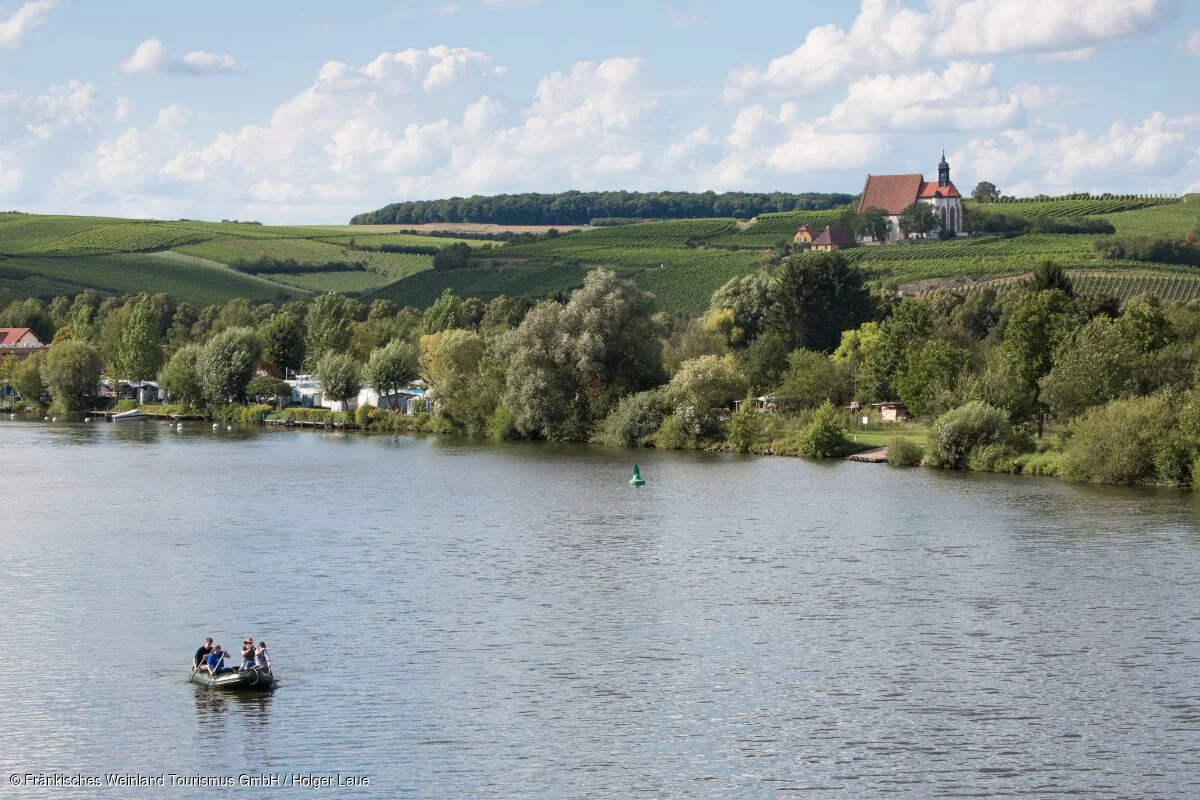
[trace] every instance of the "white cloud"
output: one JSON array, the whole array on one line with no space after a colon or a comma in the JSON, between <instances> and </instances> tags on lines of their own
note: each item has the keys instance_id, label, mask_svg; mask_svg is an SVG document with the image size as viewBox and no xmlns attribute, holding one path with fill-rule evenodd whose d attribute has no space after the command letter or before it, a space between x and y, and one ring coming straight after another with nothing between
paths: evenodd
<instances>
[{"instance_id":1,"label":"white cloud","mask_svg":"<svg viewBox=\"0 0 1200 800\"><path fill-rule=\"evenodd\" d=\"M0 197L13 194L22 187L25 179L25 171L20 167L16 165L16 156L0 150Z\"/></svg>"},{"instance_id":2,"label":"white cloud","mask_svg":"<svg viewBox=\"0 0 1200 800\"><path fill-rule=\"evenodd\" d=\"M1200 27L1191 31L1188 37L1181 44L1184 50L1191 55L1200 56Z\"/></svg>"},{"instance_id":3,"label":"white cloud","mask_svg":"<svg viewBox=\"0 0 1200 800\"><path fill-rule=\"evenodd\" d=\"M687 29L697 26L700 22L700 14L696 9L692 9L682 12L678 12L673 9L666 9L665 16L668 25L677 29Z\"/></svg>"},{"instance_id":4,"label":"white cloud","mask_svg":"<svg viewBox=\"0 0 1200 800\"><path fill-rule=\"evenodd\" d=\"M113 121L119 123L124 122L132 112L135 106L133 102L129 97L117 97L117 106L113 116Z\"/></svg>"},{"instance_id":5,"label":"white cloud","mask_svg":"<svg viewBox=\"0 0 1200 800\"><path fill-rule=\"evenodd\" d=\"M1014 182L1018 191L1057 193L1076 191L1098 191L1134 187L1139 191L1179 191L1189 172L1189 165L1200 161L1200 114L1174 117L1158 112L1133 125L1118 121L1099 134L1042 127L1022 130L1008 130L996 136L972 139L953 157L959 168L980 179ZM1005 187L1006 194L1015 187Z\"/></svg>"},{"instance_id":6,"label":"white cloud","mask_svg":"<svg viewBox=\"0 0 1200 800\"><path fill-rule=\"evenodd\" d=\"M710 125L705 124L688 133L684 138L668 146L664 154L664 164L669 167L680 171L695 172L701 162L711 160L715 155L719 146L717 139L713 136Z\"/></svg>"},{"instance_id":7,"label":"white cloud","mask_svg":"<svg viewBox=\"0 0 1200 800\"><path fill-rule=\"evenodd\" d=\"M934 42L934 53L943 56L971 56L1026 52L1058 52L1088 48L1100 42L1123 37L1144 35L1155 31L1178 11L1178 0L1023 0L932 0L931 5L939 33Z\"/></svg>"},{"instance_id":8,"label":"white cloud","mask_svg":"<svg viewBox=\"0 0 1200 800\"><path fill-rule=\"evenodd\" d=\"M1045 53L1061 59L1079 59L1091 56L1090 48L1110 39L1150 34L1178 12L1178 0L928 0L928 11L913 10L899 0L861 0L860 10L848 31L830 24L810 28L803 43L789 54L772 59L766 66L747 65L731 70L726 82L726 97L734 101L753 93L793 96L809 94L826 86L846 82L862 76L909 67L936 59L965 58L1008 53Z\"/></svg>"},{"instance_id":9,"label":"white cloud","mask_svg":"<svg viewBox=\"0 0 1200 800\"><path fill-rule=\"evenodd\" d=\"M15 47L20 45L29 31L43 23L54 4L54 0L33 0L24 4L0 23L0 47Z\"/></svg>"},{"instance_id":10,"label":"white cloud","mask_svg":"<svg viewBox=\"0 0 1200 800\"><path fill-rule=\"evenodd\" d=\"M623 182L647 169L650 160L640 144L650 132L648 116L658 105L643 81L644 62L630 57L580 63L541 79L526 108L510 108L494 98L503 94L503 72L485 53L464 49L438 47L384 54L362 66L330 61L320 68L314 84L277 106L266 122L224 132L202 144L186 140L187 116L181 108L164 108L151 128L132 129L92 150L82 167L61 181L57 189L100 201L144 195L226 198L225 203L282 204L272 214L308 212L308 218L348 214L392 197L544 188L547 184L585 187L607 179Z\"/></svg>"},{"instance_id":11,"label":"white cloud","mask_svg":"<svg viewBox=\"0 0 1200 800\"><path fill-rule=\"evenodd\" d=\"M95 86L76 80L71 80L64 84L51 85L46 92L35 95L15 93L0 95L0 140L8 144L26 137L32 140L43 141L48 140L69 129L89 129L98 119L96 113L98 105Z\"/></svg>"},{"instance_id":12,"label":"white cloud","mask_svg":"<svg viewBox=\"0 0 1200 800\"><path fill-rule=\"evenodd\" d=\"M168 73L179 74L202 75L236 71L241 68L233 56L202 51L194 51L177 58L171 56L161 41L155 38L142 41L135 49L131 56L121 63L121 70L129 75Z\"/></svg>"},{"instance_id":13,"label":"white cloud","mask_svg":"<svg viewBox=\"0 0 1200 800\"><path fill-rule=\"evenodd\" d=\"M884 74L858 80L849 87L846 99L834 106L829 115L819 121L831 130L858 131L954 130L976 130L1012 127L1024 124L1024 107L1016 93L1004 91L992 85L995 65L969 62L953 62L940 73L932 71Z\"/></svg>"},{"instance_id":14,"label":"white cloud","mask_svg":"<svg viewBox=\"0 0 1200 800\"><path fill-rule=\"evenodd\" d=\"M1092 46L1071 50L1058 51L1036 54L1036 60L1046 63L1073 62L1080 62L1088 60L1096 53L1096 47Z\"/></svg>"},{"instance_id":15,"label":"white cloud","mask_svg":"<svg viewBox=\"0 0 1200 800\"><path fill-rule=\"evenodd\" d=\"M726 97L735 100L751 92L765 91L772 94L803 95L834 83L879 69L885 69L912 63L927 43L929 23L926 16L905 7L897 0L862 0L860 11L849 32L834 25L824 25L812 28L801 45L791 53L774 59L764 68L745 66L732 71L727 82Z\"/></svg>"},{"instance_id":16,"label":"white cloud","mask_svg":"<svg viewBox=\"0 0 1200 800\"><path fill-rule=\"evenodd\" d=\"M617 174L626 175L638 171L644 165L644 154L640 150L622 155L614 154L606 154L601 156L593 166L592 171L601 174Z\"/></svg>"},{"instance_id":17,"label":"white cloud","mask_svg":"<svg viewBox=\"0 0 1200 800\"><path fill-rule=\"evenodd\" d=\"M435 9L435 12L444 16L454 16L461 12L461 6L457 3L450 2L452 3L447 3Z\"/></svg>"},{"instance_id":18,"label":"white cloud","mask_svg":"<svg viewBox=\"0 0 1200 800\"><path fill-rule=\"evenodd\" d=\"M498 10L529 7L539 4L542 0L484 0L484 5L490 8Z\"/></svg>"},{"instance_id":19,"label":"white cloud","mask_svg":"<svg viewBox=\"0 0 1200 800\"><path fill-rule=\"evenodd\" d=\"M789 101L781 106L778 114L773 114L760 105L746 107L739 112L725 141L724 156L706 171L701 182L706 187L717 189L737 189L774 182L779 174L807 174L860 168L888 151L888 139L875 133L850 133L831 130L801 119L799 107Z\"/></svg>"}]
</instances>

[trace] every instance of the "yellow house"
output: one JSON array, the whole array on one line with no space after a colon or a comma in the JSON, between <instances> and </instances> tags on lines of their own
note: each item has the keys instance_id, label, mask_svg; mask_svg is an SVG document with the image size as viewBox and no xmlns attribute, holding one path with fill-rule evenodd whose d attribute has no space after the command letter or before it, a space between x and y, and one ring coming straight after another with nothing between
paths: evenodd
<instances>
[{"instance_id":1,"label":"yellow house","mask_svg":"<svg viewBox=\"0 0 1200 800\"><path fill-rule=\"evenodd\" d=\"M817 235L817 230L806 224L800 226L795 233L792 241L797 244L807 243L811 244Z\"/></svg>"}]
</instances>

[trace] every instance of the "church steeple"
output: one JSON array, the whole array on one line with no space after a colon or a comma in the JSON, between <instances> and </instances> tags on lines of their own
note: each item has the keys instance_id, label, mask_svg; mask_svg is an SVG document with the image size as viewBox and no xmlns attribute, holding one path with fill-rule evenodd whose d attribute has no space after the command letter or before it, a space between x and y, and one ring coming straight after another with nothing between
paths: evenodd
<instances>
[{"instance_id":1,"label":"church steeple","mask_svg":"<svg viewBox=\"0 0 1200 800\"><path fill-rule=\"evenodd\" d=\"M943 145L941 160L938 166L938 183L939 187L945 187L949 185L950 181L950 168L945 156L944 146Z\"/></svg>"}]
</instances>

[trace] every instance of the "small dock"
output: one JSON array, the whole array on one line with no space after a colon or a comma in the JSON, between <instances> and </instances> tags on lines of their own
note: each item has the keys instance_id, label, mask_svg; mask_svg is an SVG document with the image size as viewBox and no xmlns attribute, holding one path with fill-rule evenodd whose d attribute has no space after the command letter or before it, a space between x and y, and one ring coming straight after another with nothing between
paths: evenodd
<instances>
[{"instance_id":1,"label":"small dock","mask_svg":"<svg viewBox=\"0 0 1200 800\"><path fill-rule=\"evenodd\" d=\"M863 463L887 463L888 447L883 447L862 452L849 456L846 460Z\"/></svg>"}]
</instances>

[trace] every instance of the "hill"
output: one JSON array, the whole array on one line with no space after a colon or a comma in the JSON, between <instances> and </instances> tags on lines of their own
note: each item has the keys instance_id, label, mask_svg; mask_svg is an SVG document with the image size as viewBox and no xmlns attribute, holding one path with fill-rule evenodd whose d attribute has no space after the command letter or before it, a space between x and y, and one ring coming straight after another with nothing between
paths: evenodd
<instances>
[{"instance_id":1,"label":"hill","mask_svg":"<svg viewBox=\"0 0 1200 800\"><path fill-rule=\"evenodd\" d=\"M385 297L400 305L427 306L445 289L487 300L500 294L538 298L579 287L588 268L609 266L658 296L662 309L688 315L704 310L712 292L732 277L756 271L801 222L820 227L834 221L838 211L820 210L762 214L748 224L729 216L632 224L583 230L522 244L484 247L492 242L405 233L402 226L294 226L0 214L0 284L18 297L72 294L90 288L104 293L169 292L180 300L203 306L241 296L257 302L302 298L324 291L339 291L368 300ZM1066 267L1090 289L1123 296L1149 289L1176 300L1200 297L1200 269L1136 260L1101 260L1093 250L1094 234L1029 233L1017 236L978 236L949 241L859 247L843 253L880 282L915 288L950 281L1000 281L1025 273L1048 258ZM1044 199L996 204L994 208L1008 215L1046 217L1101 215L1123 236L1183 237L1200 218L1200 194L1182 201L1151 198ZM458 240L476 248L467 268L434 272L432 252Z\"/></svg>"},{"instance_id":2,"label":"hill","mask_svg":"<svg viewBox=\"0 0 1200 800\"><path fill-rule=\"evenodd\" d=\"M11 290L16 297L73 294L89 288L103 293L168 292L180 300L203 306L242 296L259 303L305 297L322 291L367 292L433 267L432 253L457 239L397 233L394 228L327 226L289 227L229 222L164 221L18 214L0 214L0 285ZM383 252L384 248L409 252Z\"/></svg>"},{"instance_id":3,"label":"hill","mask_svg":"<svg viewBox=\"0 0 1200 800\"><path fill-rule=\"evenodd\" d=\"M487 299L501 293L541 296L578 287L588 267L609 266L658 296L661 307L674 313L694 314L704 310L712 293L730 278L760 269L763 257L801 223L822 226L834 221L837 212L820 211L762 215L745 228L731 218L666 221L585 231L478 254L465 271L415 275L375 291L370 297L385 297L401 305L425 305L443 288ZM1027 273L1047 258L1089 277L1089 286L1125 296L1140 285L1129 276L1145 276L1150 283L1171 276L1173 291L1183 299L1200 296L1200 269L1146 262L1101 260L1092 249L1096 235L1033 233L1016 236L976 236L956 240L860 247L842 252L880 282L902 286L941 279L988 280ZM999 204L1006 214L1061 217L1094 215L1114 207L1132 209L1103 214L1121 236L1184 236L1200 218L1200 195L1192 195L1186 200L1126 199L1119 204L1079 199ZM1104 275L1121 276L1120 282L1105 283Z\"/></svg>"}]
</instances>

